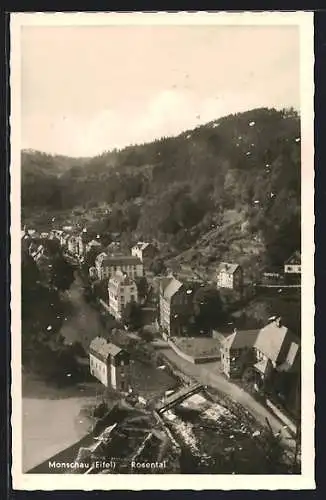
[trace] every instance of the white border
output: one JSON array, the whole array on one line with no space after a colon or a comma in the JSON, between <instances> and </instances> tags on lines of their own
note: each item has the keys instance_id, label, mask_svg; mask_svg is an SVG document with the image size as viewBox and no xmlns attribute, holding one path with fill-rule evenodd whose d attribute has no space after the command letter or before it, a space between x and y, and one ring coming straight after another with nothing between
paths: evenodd
<instances>
[{"instance_id":1,"label":"white border","mask_svg":"<svg viewBox=\"0 0 326 500\"><path fill-rule=\"evenodd\" d=\"M59 489L76 490L148 490L152 489L167 490L175 489L200 490L251 490L260 489L275 490L282 489L299 490L315 488L314 471L314 260L314 178L313 95L314 91L313 72L313 12L296 12L188 13L97 13L11 13L10 25L11 31L10 85L11 89L11 258L12 378L12 466L13 488L21 490L54 490ZM146 481L142 475L98 475L90 477L86 475L22 474L22 408L21 373L20 264L21 260L20 187L20 120L20 26L122 25L136 25L245 25L257 26L266 25L297 25L300 30L302 157L302 353L302 444L302 474L297 476L253 475L146 475Z\"/></svg>"}]
</instances>

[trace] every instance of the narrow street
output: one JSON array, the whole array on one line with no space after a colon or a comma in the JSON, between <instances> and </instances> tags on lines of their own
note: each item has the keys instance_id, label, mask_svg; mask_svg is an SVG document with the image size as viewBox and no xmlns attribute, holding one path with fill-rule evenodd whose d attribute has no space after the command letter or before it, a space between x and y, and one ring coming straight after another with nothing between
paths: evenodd
<instances>
[{"instance_id":1,"label":"narrow street","mask_svg":"<svg viewBox=\"0 0 326 500\"><path fill-rule=\"evenodd\" d=\"M180 357L163 341L159 341L161 351L168 360L186 375L193 377L199 382L212 387L220 391L241 405L253 415L262 425L266 425L266 417L275 433L282 431L282 435L287 444L294 442L291 435L281 422L266 408L257 401L248 393L238 386L225 378L220 371L218 362L207 363L199 365L192 364ZM81 341L85 347L88 347L91 340L98 335L108 335L99 318L99 313L89 304L85 301L82 290L82 281L76 272L76 278L70 289L67 293L70 301L74 308L72 315L62 329L62 333L68 342Z\"/></svg>"},{"instance_id":2,"label":"narrow street","mask_svg":"<svg viewBox=\"0 0 326 500\"><path fill-rule=\"evenodd\" d=\"M262 425L266 425L266 417L275 433L282 431L283 440L289 445L295 441L284 425L271 412L258 402L248 393L233 383L227 380L219 371L219 364L216 362L196 365L185 360L180 357L164 342L160 342L162 354L175 366L183 373L195 379L202 384L210 386L218 390L241 405L253 415Z\"/></svg>"}]
</instances>

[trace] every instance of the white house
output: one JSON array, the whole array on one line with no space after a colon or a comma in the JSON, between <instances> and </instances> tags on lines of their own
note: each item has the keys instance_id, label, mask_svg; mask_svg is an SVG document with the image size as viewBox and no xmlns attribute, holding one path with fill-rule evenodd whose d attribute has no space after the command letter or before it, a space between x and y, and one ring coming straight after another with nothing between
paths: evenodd
<instances>
[{"instance_id":1,"label":"white house","mask_svg":"<svg viewBox=\"0 0 326 500\"><path fill-rule=\"evenodd\" d=\"M153 259L157 253L157 249L153 244L146 242L138 242L137 244L132 247L131 252L132 255L139 258L142 262L147 259Z\"/></svg>"},{"instance_id":2,"label":"white house","mask_svg":"<svg viewBox=\"0 0 326 500\"><path fill-rule=\"evenodd\" d=\"M227 288L235 290L241 289L243 280L243 274L241 266L235 263L231 263L221 262L217 270L217 288Z\"/></svg>"},{"instance_id":3,"label":"white house","mask_svg":"<svg viewBox=\"0 0 326 500\"><path fill-rule=\"evenodd\" d=\"M130 385L130 358L128 352L111 343L109 343L102 337L97 337L92 340L89 350L90 373L100 381L103 385L112 387L123 392L128 392Z\"/></svg>"},{"instance_id":4,"label":"white house","mask_svg":"<svg viewBox=\"0 0 326 500\"><path fill-rule=\"evenodd\" d=\"M113 255L108 255L104 252L100 253L95 260L95 266L97 270L97 274L99 279L109 278L115 274L119 271L133 279L137 277L143 277L143 265L139 258L130 255L126 256L120 255L111 256Z\"/></svg>"},{"instance_id":5,"label":"white house","mask_svg":"<svg viewBox=\"0 0 326 500\"><path fill-rule=\"evenodd\" d=\"M301 256L300 252L297 251L285 262L284 267L284 273L287 274L301 274Z\"/></svg>"},{"instance_id":6,"label":"white house","mask_svg":"<svg viewBox=\"0 0 326 500\"><path fill-rule=\"evenodd\" d=\"M125 274L119 271L109 279L108 288L109 302L109 306L110 312L117 320L121 319L123 309L128 303L133 302L137 302L138 298L138 295L136 283L129 277Z\"/></svg>"}]
</instances>

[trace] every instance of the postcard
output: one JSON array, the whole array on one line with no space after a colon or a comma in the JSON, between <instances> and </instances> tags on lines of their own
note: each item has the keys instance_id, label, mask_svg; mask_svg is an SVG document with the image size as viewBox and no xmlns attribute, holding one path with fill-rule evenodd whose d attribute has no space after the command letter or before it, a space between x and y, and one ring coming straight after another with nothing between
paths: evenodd
<instances>
[{"instance_id":1,"label":"postcard","mask_svg":"<svg viewBox=\"0 0 326 500\"><path fill-rule=\"evenodd\" d=\"M162 490L181 489L201 490L314 489L314 269L313 12L91 13L12 13L10 72L11 174L12 460L13 489L26 490Z\"/></svg>"}]
</instances>

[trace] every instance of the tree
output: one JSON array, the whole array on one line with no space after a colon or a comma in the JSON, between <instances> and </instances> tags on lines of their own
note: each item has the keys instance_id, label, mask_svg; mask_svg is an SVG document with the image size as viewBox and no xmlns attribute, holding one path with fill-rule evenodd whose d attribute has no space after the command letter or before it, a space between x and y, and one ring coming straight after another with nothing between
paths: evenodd
<instances>
[{"instance_id":1,"label":"tree","mask_svg":"<svg viewBox=\"0 0 326 500\"><path fill-rule=\"evenodd\" d=\"M135 279L136 284L139 298L143 300L146 296L148 291L148 283L145 277L140 277Z\"/></svg>"},{"instance_id":2,"label":"tree","mask_svg":"<svg viewBox=\"0 0 326 500\"><path fill-rule=\"evenodd\" d=\"M58 254L61 254L61 249L59 240L56 238L52 238L54 239L44 239L42 242L43 245L48 256L54 256Z\"/></svg>"},{"instance_id":3,"label":"tree","mask_svg":"<svg viewBox=\"0 0 326 500\"><path fill-rule=\"evenodd\" d=\"M124 325L131 329L136 330L141 326L141 309L139 305L135 302L128 302L124 307L122 313L122 321Z\"/></svg>"},{"instance_id":4,"label":"tree","mask_svg":"<svg viewBox=\"0 0 326 500\"><path fill-rule=\"evenodd\" d=\"M74 280L74 270L72 266L64 259L62 255L58 255L53 259L52 264L51 280L51 284L61 291L64 291L69 289Z\"/></svg>"},{"instance_id":5,"label":"tree","mask_svg":"<svg viewBox=\"0 0 326 500\"><path fill-rule=\"evenodd\" d=\"M108 280L106 279L102 279L104 280L96 280L93 284L93 291L95 296L100 298L107 302L108 298Z\"/></svg>"},{"instance_id":6,"label":"tree","mask_svg":"<svg viewBox=\"0 0 326 500\"><path fill-rule=\"evenodd\" d=\"M94 267L96 257L103 251L101 247L94 247L92 246L87 252L85 256L85 259L83 265L84 270L88 273L88 271L90 267Z\"/></svg>"},{"instance_id":7,"label":"tree","mask_svg":"<svg viewBox=\"0 0 326 500\"><path fill-rule=\"evenodd\" d=\"M206 331L219 325L224 319L224 315L223 304L219 293L217 289L211 286L203 286L196 291L194 295L195 323L197 329Z\"/></svg>"},{"instance_id":8,"label":"tree","mask_svg":"<svg viewBox=\"0 0 326 500\"><path fill-rule=\"evenodd\" d=\"M164 274L165 270L166 272L166 267L163 260L161 258L157 258L153 260L150 265L150 271L151 271L156 275Z\"/></svg>"}]
</instances>

